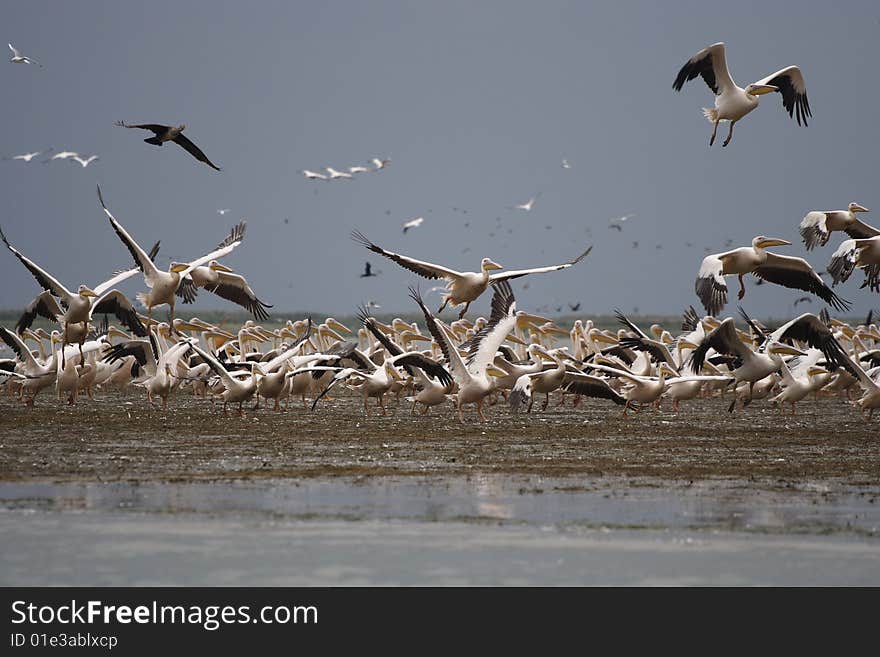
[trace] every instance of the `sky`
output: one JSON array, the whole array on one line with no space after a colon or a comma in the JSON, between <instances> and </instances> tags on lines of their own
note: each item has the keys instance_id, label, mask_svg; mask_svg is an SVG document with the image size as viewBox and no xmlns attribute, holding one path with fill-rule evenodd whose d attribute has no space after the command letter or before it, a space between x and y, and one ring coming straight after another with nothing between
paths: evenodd
<instances>
[{"instance_id":1,"label":"sky","mask_svg":"<svg viewBox=\"0 0 880 657\"><path fill-rule=\"evenodd\" d=\"M70 287L97 284L132 261L100 209L94 187L100 183L110 210L145 248L162 240L158 265L191 260L211 250L241 217L248 221L247 237L224 262L246 276L258 296L280 312L309 311L343 315L372 300L386 312L414 311L406 286L418 283L425 292L435 285L364 249L348 236L355 228L386 249L460 270L477 270L484 255L512 269L563 263L593 244L589 258L566 270L514 282L518 309L549 312L580 302L579 315L606 314L616 307L628 313L675 314L695 304L694 280L703 256L750 243L758 233L794 242L775 251L804 257L823 271L842 236L808 255L801 245L797 226L807 211L844 208L851 200L876 210L863 218L880 226L877 124L880 9L876 3L657 2L393 2L340 0L335 2L11 2L4 7L3 36L45 66L0 65L5 120L0 128L0 156L50 148L100 155L86 170L72 162L0 161L0 224L10 242ZM714 98L699 78L677 93L670 86L683 63L700 49L724 40L732 77L742 86L793 63L803 70L814 119L801 128L783 111L779 94L762 96L760 107L738 124L730 147L707 146L712 127L700 113ZM785 317L822 308L821 300L792 305L804 293L771 285L756 286L749 276L743 306L756 317ZM115 122L187 124L186 134L223 170L217 173L173 144L158 149L140 141L150 133L114 127ZM40 291L35 281L10 253L0 253L0 309L21 308ZM345 181L308 182L300 171L366 165L372 157L390 158L390 167ZM836 291L852 302L854 317L880 306L877 294L859 289L859 271ZM231 304L202 291L197 308L228 308ZM120 286L130 296L145 288L139 276ZM425 223L403 235L401 224L419 215ZM620 232L608 228L611 218L632 214ZM736 311L736 278L730 278L729 314ZM472 306L473 314L488 312L488 294ZM366 260L380 275L361 279ZM536 197L530 213L512 208Z\"/></svg>"}]
</instances>

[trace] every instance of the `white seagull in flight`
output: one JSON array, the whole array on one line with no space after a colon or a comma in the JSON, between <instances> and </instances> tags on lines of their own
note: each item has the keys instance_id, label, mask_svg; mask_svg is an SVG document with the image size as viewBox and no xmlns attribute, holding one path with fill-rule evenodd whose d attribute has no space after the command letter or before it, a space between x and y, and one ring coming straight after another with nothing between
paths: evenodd
<instances>
[{"instance_id":1,"label":"white seagull in flight","mask_svg":"<svg viewBox=\"0 0 880 657\"><path fill-rule=\"evenodd\" d=\"M409 229L419 227L423 222L425 218L420 216L410 220L403 224L403 233L406 233Z\"/></svg>"},{"instance_id":2,"label":"white seagull in flight","mask_svg":"<svg viewBox=\"0 0 880 657\"><path fill-rule=\"evenodd\" d=\"M80 164L84 169L92 162L99 159L99 156L93 155L85 159L82 158L77 155L73 155L72 159Z\"/></svg>"},{"instance_id":3,"label":"white seagull in flight","mask_svg":"<svg viewBox=\"0 0 880 657\"><path fill-rule=\"evenodd\" d=\"M42 64L40 64L34 60L26 56L21 55L21 54L10 42L8 45L13 54L10 60L11 64L12 63L35 64L41 68L42 68Z\"/></svg>"}]
</instances>

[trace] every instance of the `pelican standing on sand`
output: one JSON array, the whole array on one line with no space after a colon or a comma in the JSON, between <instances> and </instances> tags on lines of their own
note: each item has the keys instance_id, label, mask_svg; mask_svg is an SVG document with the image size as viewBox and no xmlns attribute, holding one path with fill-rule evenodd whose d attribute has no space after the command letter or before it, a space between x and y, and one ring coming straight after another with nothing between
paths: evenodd
<instances>
[{"instance_id":1,"label":"pelican standing on sand","mask_svg":"<svg viewBox=\"0 0 880 657\"><path fill-rule=\"evenodd\" d=\"M807 118L812 116L806 93L805 82L798 66L789 66L749 85L744 89L735 84L727 68L724 42L720 42L702 49L682 66L673 84L673 90L680 91L685 83L700 75L715 95L715 108L703 108L704 115L714 126L709 146L714 145L719 121L730 121L730 130L722 145L726 148L732 137L734 125L758 106L760 95L775 92L781 93L784 109L801 125L807 126Z\"/></svg>"}]
</instances>

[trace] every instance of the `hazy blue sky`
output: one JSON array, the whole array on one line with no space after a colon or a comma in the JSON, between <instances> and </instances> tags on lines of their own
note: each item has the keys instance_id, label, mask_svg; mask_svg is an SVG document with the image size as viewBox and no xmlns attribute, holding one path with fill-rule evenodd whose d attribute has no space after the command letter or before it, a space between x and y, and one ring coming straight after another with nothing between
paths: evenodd
<instances>
[{"instance_id":1,"label":"hazy blue sky","mask_svg":"<svg viewBox=\"0 0 880 657\"><path fill-rule=\"evenodd\" d=\"M581 301L584 316L613 309L672 314L697 301L692 287L705 247L717 253L729 238L739 247L761 232L796 242L778 252L804 256L796 226L809 209L840 209L853 199L874 210L866 220L880 225L877 125L880 9L876 3L552 2L30 2L3 5L3 36L46 68L2 64L4 112L0 155L53 147L101 157L85 171L74 163L0 162L0 222L10 241L71 286L98 283L131 260L101 212L94 186L100 182L110 209L144 247L161 238L162 256L189 260L212 248L241 216L249 220L247 239L226 262L246 276L259 296L279 309L349 314L360 301L375 300L387 311L412 310L406 284L433 285L368 252L348 237L354 227L387 248L459 269L476 269L485 254L511 269L562 262L594 243L593 255L574 269L518 281L514 288L521 310ZM742 86L789 64L799 64L805 75L814 120L802 129L783 112L779 95L763 96L761 107L741 122L729 148L707 147L711 126L700 114L714 99L700 79L676 94L670 87L679 67L696 51L716 41L726 41L731 75ZM188 124L187 133L224 171L217 173L173 145L158 149L140 141L148 134L113 127L116 120ZM10 253L0 253L0 308L20 307L36 295L38 286ZM749 284L744 306L755 315L790 315L799 291ZM389 169L348 182L308 183L299 170L363 164L374 156L392 158ZM877 296L859 289L859 272L839 291L860 315L879 305ZM822 271L841 238L807 257ZM621 234L608 228L609 218L634 213ZM423 226L402 235L401 223L422 214ZM358 278L367 259L383 274L375 278ZM531 213L508 209L540 193ZM202 306L228 307L224 301L202 292ZM144 287L140 277L122 286L131 295ZM820 301L797 306L819 312ZM487 298L472 309L485 311Z\"/></svg>"}]
</instances>

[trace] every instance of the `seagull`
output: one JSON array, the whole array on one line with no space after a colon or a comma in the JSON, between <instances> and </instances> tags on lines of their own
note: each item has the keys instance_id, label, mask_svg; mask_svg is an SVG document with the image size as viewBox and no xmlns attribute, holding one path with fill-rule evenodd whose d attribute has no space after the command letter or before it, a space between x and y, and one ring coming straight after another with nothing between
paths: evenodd
<instances>
[{"instance_id":1,"label":"seagull","mask_svg":"<svg viewBox=\"0 0 880 657\"><path fill-rule=\"evenodd\" d=\"M534 205L536 198L532 196L527 202L520 204L514 206L514 208L526 211L531 211Z\"/></svg>"},{"instance_id":2,"label":"seagull","mask_svg":"<svg viewBox=\"0 0 880 657\"><path fill-rule=\"evenodd\" d=\"M776 92L781 93L784 110L801 125L807 126L807 118L812 116L801 71L797 66L789 66L749 85L744 89L736 85L732 79L726 63L725 44L720 42L704 48L684 64L678 73L673 85L674 91L680 91L685 83L700 75L715 95L715 108L703 108L703 115L714 125L709 145L713 145L716 137L718 122L730 121L730 131L721 146L726 147L732 138L734 125L758 106L760 95Z\"/></svg>"},{"instance_id":3,"label":"seagull","mask_svg":"<svg viewBox=\"0 0 880 657\"><path fill-rule=\"evenodd\" d=\"M571 166L567 159L563 159L561 165L562 168L566 169L570 169L572 167Z\"/></svg>"},{"instance_id":4,"label":"seagull","mask_svg":"<svg viewBox=\"0 0 880 657\"><path fill-rule=\"evenodd\" d=\"M385 168L390 165L390 159L373 158L372 161L375 167L375 170L380 170Z\"/></svg>"},{"instance_id":5,"label":"seagull","mask_svg":"<svg viewBox=\"0 0 880 657\"><path fill-rule=\"evenodd\" d=\"M42 68L42 64L40 64L34 60L26 56L21 55L21 54L10 42L8 45L13 54L10 60L11 64L12 63L35 64Z\"/></svg>"},{"instance_id":6,"label":"seagull","mask_svg":"<svg viewBox=\"0 0 880 657\"><path fill-rule=\"evenodd\" d=\"M10 158L9 157L3 158L6 160L20 160L28 163L36 157L43 153L47 153L51 151L51 148L45 151L34 152L17 155Z\"/></svg>"},{"instance_id":7,"label":"seagull","mask_svg":"<svg viewBox=\"0 0 880 657\"><path fill-rule=\"evenodd\" d=\"M343 172L338 171L331 167L325 167L325 170L328 172L330 180L339 179L352 179L353 175L349 173Z\"/></svg>"},{"instance_id":8,"label":"seagull","mask_svg":"<svg viewBox=\"0 0 880 657\"><path fill-rule=\"evenodd\" d=\"M325 175L317 172L305 169L301 171L305 177L309 180L326 180L329 178Z\"/></svg>"},{"instance_id":9,"label":"seagull","mask_svg":"<svg viewBox=\"0 0 880 657\"><path fill-rule=\"evenodd\" d=\"M146 143L161 147L165 142L172 141L176 143L183 148L198 160L218 171L222 170L212 163L203 152L195 144L182 134L186 127L185 123L175 127L158 124L127 124L122 121L117 121L116 125L120 127L141 129L148 130L154 133L153 137L143 139Z\"/></svg>"},{"instance_id":10,"label":"seagull","mask_svg":"<svg viewBox=\"0 0 880 657\"><path fill-rule=\"evenodd\" d=\"M423 217L417 217L410 220L403 224L403 233L406 233L409 229L418 227L423 223L424 219Z\"/></svg>"},{"instance_id":11,"label":"seagull","mask_svg":"<svg viewBox=\"0 0 880 657\"><path fill-rule=\"evenodd\" d=\"M57 153L47 160L43 161L46 163L58 160L63 160L78 157L79 154L77 152L67 151L63 151L58 153Z\"/></svg>"},{"instance_id":12,"label":"seagull","mask_svg":"<svg viewBox=\"0 0 880 657\"><path fill-rule=\"evenodd\" d=\"M77 162L84 168L85 168L92 162L99 159L99 156L93 155L85 159L82 158L77 155L70 158Z\"/></svg>"}]
</instances>

